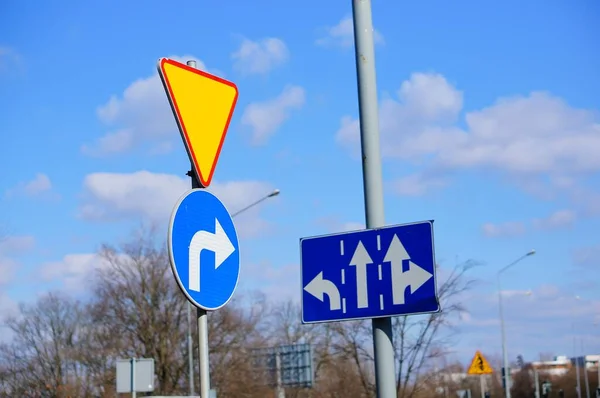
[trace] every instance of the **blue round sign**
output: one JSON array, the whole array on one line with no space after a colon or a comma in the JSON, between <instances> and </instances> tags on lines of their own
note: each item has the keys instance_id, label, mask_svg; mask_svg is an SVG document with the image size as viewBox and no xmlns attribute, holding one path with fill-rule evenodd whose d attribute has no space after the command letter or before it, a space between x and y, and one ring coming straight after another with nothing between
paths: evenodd
<instances>
[{"instance_id":1,"label":"blue round sign","mask_svg":"<svg viewBox=\"0 0 600 398\"><path fill-rule=\"evenodd\" d=\"M240 269L240 261L238 237L231 216L221 201L210 192L200 189L193 189L184 194L176 204L171 217L168 236L168 248L172 271L181 290L192 304L205 310L215 310L225 305L231 298L238 284Z\"/></svg>"}]
</instances>

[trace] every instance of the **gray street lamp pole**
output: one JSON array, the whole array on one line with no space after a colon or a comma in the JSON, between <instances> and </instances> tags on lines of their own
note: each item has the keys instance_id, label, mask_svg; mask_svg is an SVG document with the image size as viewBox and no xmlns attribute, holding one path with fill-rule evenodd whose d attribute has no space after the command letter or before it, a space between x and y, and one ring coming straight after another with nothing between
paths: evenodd
<instances>
[{"instance_id":1,"label":"gray street lamp pole","mask_svg":"<svg viewBox=\"0 0 600 398\"><path fill-rule=\"evenodd\" d=\"M501 288L501 280L500 278L501 274L521 261L527 257L535 254L535 250L532 250L527 253L506 266L499 270L497 274L497 282L498 292L499 308L501 331L502 346L503 360L504 374L505 386L505 398L511 398L511 394L510 390L511 384L511 377L508 365L508 359L506 341L504 317L503 308L502 293Z\"/></svg>"},{"instance_id":2,"label":"gray street lamp pole","mask_svg":"<svg viewBox=\"0 0 600 398\"><path fill-rule=\"evenodd\" d=\"M194 387L193 364L193 351L192 328L192 305L188 300L187 305L187 314L188 334L187 338L188 342L188 356L189 378L189 393L191 397L195 395ZM231 215L232 218L249 209L259 204L269 198L274 197L280 194L280 189L275 189L267 195L245 207L239 210Z\"/></svg>"}]
</instances>

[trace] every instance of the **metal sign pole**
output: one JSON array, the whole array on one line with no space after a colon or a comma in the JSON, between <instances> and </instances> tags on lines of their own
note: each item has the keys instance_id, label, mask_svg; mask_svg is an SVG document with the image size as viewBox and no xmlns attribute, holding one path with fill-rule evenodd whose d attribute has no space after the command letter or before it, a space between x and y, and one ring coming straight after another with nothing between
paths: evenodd
<instances>
[{"instance_id":1,"label":"metal sign pole","mask_svg":"<svg viewBox=\"0 0 600 398\"><path fill-rule=\"evenodd\" d=\"M193 359L193 351L192 328L192 305L188 300L187 305L187 319L188 337L187 335L188 343L188 360L189 376L188 374L189 380L189 395L194 397L195 393L194 384Z\"/></svg>"},{"instance_id":2,"label":"metal sign pole","mask_svg":"<svg viewBox=\"0 0 600 398\"><path fill-rule=\"evenodd\" d=\"M486 376L482 375L484 374L480 375L480 382L481 398L485 398L485 393L486 385L484 377Z\"/></svg>"},{"instance_id":3,"label":"metal sign pole","mask_svg":"<svg viewBox=\"0 0 600 398\"><path fill-rule=\"evenodd\" d=\"M375 62L373 30L370 0L352 0L354 30L355 50L359 99L360 129L361 141L366 227L371 228L383 227L385 223L380 147ZM397 397L396 387L394 351L392 340L392 325L391 318L373 318L372 325L374 346L377 398L390 398Z\"/></svg>"},{"instance_id":4,"label":"metal sign pole","mask_svg":"<svg viewBox=\"0 0 600 398\"><path fill-rule=\"evenodd\" d=\"M285 390L282 385L282 374L281 357L281 353L277 350L275 360L276 358L276 394L277 398L285 398Z\"/></svg>"},{"instance_id":5,"label":"metal sign pole","mask_svg":"<svg viewBox=\"0 0 600 398\"><path fill-rule=\"evenodd\" d=\"M131 394L132 398L136 398L136 372L135 368L136 360L137 359L133 358L131 360Z\"/></svg>"},{"instance_id":6,"label":"metal sign pole","mask_svg":"<svg viewBox=\"0 0 600 398\"><path fill-rule=\"evenodd\" d=\"M197 307L198 340L199 344L200 391L200 398L209 398L210 386L209 352L208 337L208 332L207 311ZM192 185L192 189L201 188L198 178L194 170L194 165L191 163L191 168L188 174L191 178ZM196 61L191 60L186 62L187 65L196 69Z\"/></svg>"},{"instance_id":7,"label":"metal sign pole","mask_svg":"<svg viewBox=\"0 0 600 398\"><path fill-rule=\"evenodd\" d=\"M207 314L205 310L198 308L197 313L198 319L199 341L199 350L200 372L200 398L209 398L210 386L209 361L208 331Z\"/></svg>"}]
</instances>

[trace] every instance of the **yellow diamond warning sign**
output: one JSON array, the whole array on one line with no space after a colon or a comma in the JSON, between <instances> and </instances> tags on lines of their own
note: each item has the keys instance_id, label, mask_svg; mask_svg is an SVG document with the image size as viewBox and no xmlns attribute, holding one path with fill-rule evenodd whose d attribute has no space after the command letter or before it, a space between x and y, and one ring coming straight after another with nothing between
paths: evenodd
<instances>
[{"instance_id":1,"label":"yellow diamond warning sign","mask_svg":"<svg viewBox=\"0 0 600 398\"><path fill-rule=\"evenodd\" d=\"M467 373L471 375L478 375L489 374L493 373L493 371L487 360L485 358L480 351L476 351L476 353L472 361Z\"/></svg>"}]
</instances>

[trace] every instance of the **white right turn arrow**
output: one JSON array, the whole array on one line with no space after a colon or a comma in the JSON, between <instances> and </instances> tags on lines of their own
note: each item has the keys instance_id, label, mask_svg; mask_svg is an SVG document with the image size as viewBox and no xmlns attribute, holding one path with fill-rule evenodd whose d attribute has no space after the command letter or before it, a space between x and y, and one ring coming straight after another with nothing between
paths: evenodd
<instances>
[{"instance_id":1,"label":"white right turn arrow","mask_svg":"<svg viewBox=\"0 0 600 398\"><path fill-rule=\"evenodd\" d=\"M315 278L304 287L304 290L322 302L324 301L324 297L325 293L329 298L330 304L330 310L337 310L341 309L341 300L339 291L335 284L331 281L323 278L323 272L320 272Z\"/></svg>"},{"instance_id":2,"label":"white right turn arrow","mask_svg":"<svg viewBox=\"0 0 600 398\"><path fill-rule=\"evenodd\" d=\"M235 251L235 248L219 222L215 217L215 234L204 230L196 232L192 238L189 247L189 272L188 285L190 290L200 292L200 253L204 250L208 250L215 253L215 270Z\"/></svg>"},{"instance_id":3,"label":"white right turn arrow","mask_svg":"<svg viewBox=\"0 0 600 398\"><path fill-rule=\"evenodd\" d=\"M394 305L399 304L405 304L405 296L404 294L406 287L410 286L411 295L430 279L433 275L410 260L410 257L402 243L398 237L394 235L383 262L391 262L391 267L392 285L393 301ZM402 264L403 260L409 260L409 270L402 273Z\"/></svg>"}]
</instances>

